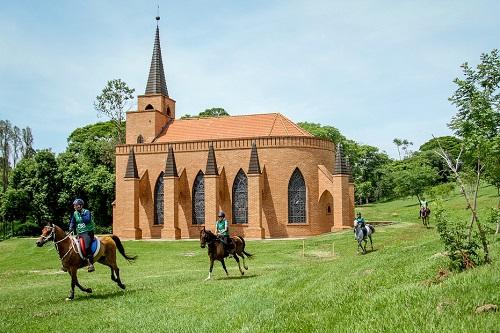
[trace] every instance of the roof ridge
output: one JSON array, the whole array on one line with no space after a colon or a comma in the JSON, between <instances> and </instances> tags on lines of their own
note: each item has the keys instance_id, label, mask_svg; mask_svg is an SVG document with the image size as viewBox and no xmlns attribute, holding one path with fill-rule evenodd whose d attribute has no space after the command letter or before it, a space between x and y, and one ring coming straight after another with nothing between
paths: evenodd
<instances>
[{"instance_id":1,"label":"roof ridge","mask_svg":"<svg viewBox=\"0 0 500 333\"><path fill-rule=\"evenodd\" d=\"M272 125L270 130L268 134L270 136L274 128L276 122L277 116L278 118L279 113L276 113L275 117L273 121L273 125Z\"/></svg>"}]
</instances>

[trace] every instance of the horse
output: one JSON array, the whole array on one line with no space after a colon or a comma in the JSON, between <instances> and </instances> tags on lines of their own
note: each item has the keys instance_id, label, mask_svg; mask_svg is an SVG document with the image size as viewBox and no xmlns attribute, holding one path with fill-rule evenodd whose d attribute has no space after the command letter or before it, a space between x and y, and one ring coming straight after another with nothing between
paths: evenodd
<instances>
[{"instance_id":1,"label":"horse","mask_svg":"<svg viewBox=\"0 0 500 333\"><path fill-rule=\"evenodd\" d=\"M420 217L422 220L423 224L427 229L429 225L429 220L430 210L428 207L422 206L420 209Z\"/></svg>"},{"instance_id":2,"label":"horse","mask_svg":"<svg viewBox=\"0 0 500 333\"><path fill-rule=\"evenodd\" d=\"M365 227L366 235L364 234L363 229L360 225L356 225L355 228L355 237L358 243L358 254L359 252L359 248L361 248L362 252L362 254L366 254L367 237L370 241L371 247L372 252L373 250L372 235L375 231L375 229L372 225L368 224L365 224ZM363 244L364 241L364 246Z\"/></svg>"},{"instance_id":3,"label":"horse","mask_svg":"<svg viewBox=\"0 0 500 333\"><path fill-rule=\"evenodd\" d=\"M85 288L78 282L77 273L78 269L86 266L87 260L81 259L76 245L71 233L66 234L59 226L49 222L42 230L42 234L36 242L37 247L42 247L48 241L53 241L64 270L68 272L71 277L71 287L69 295L65 300L72 301L74 298L74 293L75 285L81 290L87 293L92 293L92 288ZM114 235L99 238L100 246L98 253L94 257L95 261L107 266L111 268L111 280L117 283L121 289L125 289L125 285L121 281L119 273L119 269L116 262L116 248L127 261L133 262L138 256L130 256L125 253L123 246L119 238Z\"/></svg>"},{"instance_id":4,"label":"horse","mask_svg":"<svg viewBox=\"0 0 500 333\"><path fill-rule=\"evenodd\" d=\"M245 255L248 259L253 255L245 251L245 240L240 236L232 236L231 239L234 246L227 252L224 251L223 243L221 241L216 235L204 227L200 232L200 247L205 248L208 244L208 255L210 259L210 267L208 276L205 281L211 278L214 262L216 260L220 261L227 276L229 275L225 265L224 258L230 256L234 258L238 264L241 275L244 275L244 271L242 270L238 256L242 258L245 270L249 270L245 262Z\"/></svg>"}]
</instances>

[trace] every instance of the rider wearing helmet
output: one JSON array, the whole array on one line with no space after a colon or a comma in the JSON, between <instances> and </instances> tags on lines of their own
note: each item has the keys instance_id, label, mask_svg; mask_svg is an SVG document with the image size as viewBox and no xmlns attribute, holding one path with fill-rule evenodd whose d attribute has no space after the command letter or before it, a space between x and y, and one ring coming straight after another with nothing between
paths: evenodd
<instances>
[{"instance_id":1,"label":"rider wearing helmet","mask_svg":"<svg viewBox=\"0 0 500 333\"><path fill-rule=\"evenodd\" d=\"M91 245L94 239L94 234L95 224L91 212L88 210L83 208L84 202L83 200L78 198L74 200L73 204L75 211L71 214L70 225L69 227L70 231L75 231L79 238L83 239L88 261L89 263L88 268L88 272L93 272L95 269L93 264L94 260L93 254L91 250Z\"/></svg>"},{"instance_id":2,"label":"rider wearing helmet","mask_svg":"<svg viewBox=\"0 0 500 333\"><path fill-rule=\"evenodd\" d=\"M226 218L225 217L225 213L221 210L218 214L218 219L216 223L216 234L221 241L223 245L224 249L226 253L229 252L230 249L232 245L230 240L229 233L229 224Z\"/></svg>"},{"instance_id":3,"label":"rider wearing helmet","mask_svg":"<svg viewBox=\"0 0 500 333\"><path fill-rule=\"evenodd\" d=\"M361 215L361 212L357 212L357 216L354 221L354 232L356 236L356 228L358 225L361 229L362 228L364 236L366 236L365 220L364 219Z\"/></svg>"},{"instance_id":4,"label":"rider wearing helmet","mask_svg":"<svg viewBox=\"0 0 500 333\"><path fill-rule=\"evenodd\" d=\"M424 212L428 212L428 202L424 199L426 198L422 198L422 200L420 202L420 217L422 217Z\"/></svg>"}]
</instances>

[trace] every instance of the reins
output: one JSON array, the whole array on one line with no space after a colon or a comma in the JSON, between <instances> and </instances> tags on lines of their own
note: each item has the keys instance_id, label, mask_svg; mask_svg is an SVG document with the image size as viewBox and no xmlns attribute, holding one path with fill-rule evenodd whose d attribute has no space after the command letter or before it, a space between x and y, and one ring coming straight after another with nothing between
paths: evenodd
<instances>
[{"instance_id":1,"label":"reins","mask_svg":"<svg viewBox=\"0 0 500 333\"><path fill-rule=\"evenodd\" d=\"M54 243L55 248L59 255L61 256L61 254L59 250L58 244L67 239L67 238L72 236L72 232L68 233L65 237L57 241L55 239L55 228L56 227L52 226L50 235L46 236L42 236L46 242L50 237L54 238L52 239ZM70 252L72 249L75 253L77 252L74 247L74 243L75 242L71 241L71 245L68 249L66 253L61 257L60 256L60 260L62 263L64 259Z\"/></svg>"}]
</instances>

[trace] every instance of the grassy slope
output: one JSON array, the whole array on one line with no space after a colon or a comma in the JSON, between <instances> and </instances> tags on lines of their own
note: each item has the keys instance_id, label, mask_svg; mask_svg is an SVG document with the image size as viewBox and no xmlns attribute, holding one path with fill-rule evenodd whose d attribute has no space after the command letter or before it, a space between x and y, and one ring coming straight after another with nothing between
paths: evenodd
<instances>
[{"instance_id":1,"label":"grassy slope","mask_svg":"<svg viewBox=\"0 0 500 333\"><path fill-rule=\"evenodd\" d=\"M128 289L122 292L110 279L108 269L98 264L96 273L80 272L80 282L95 289L91 296L76 290L75 302L63 302L69 288L69 275L58 272L59 263L51 243L42 248L35 248L33 239L14 239L0 243L0 332L55 331L82 329L103 332L208 332L233 330L237 332L365 332L495 332L500 326L499 313L474 314L476 306L488 303L500 304L500 267L499 242L493 240L490 248L494 263L460 274L452 274L441 283L425 283L434 278L439 269L446 266L446 259L438 254L443 250L435 230L421 227L414 218L415 208L410 201L396 201L362 208L368 219L393 219L396 211L403 223L378 228L374 236L375 251L363 256L357 254L352 232L329 234L307 239L303 258L301 240L266 241L248 241L247 250L255 254L255 258L247 261L250 271L241 279L234 260L228 262L230 278L224 278L220 264L216 263L214 280L203 282L209 268L206 253L196 241L148 242L124 242L127 252L141 256L136 264L130 265L120 258L122 278ZM493 189L483 189L482 199L491 206L497 205ZM453 209L464 206L459 197L452 197L446 204Z\"/></svg>"}]
</instances>

